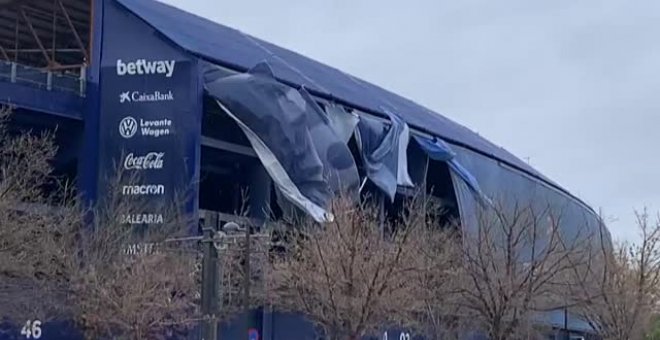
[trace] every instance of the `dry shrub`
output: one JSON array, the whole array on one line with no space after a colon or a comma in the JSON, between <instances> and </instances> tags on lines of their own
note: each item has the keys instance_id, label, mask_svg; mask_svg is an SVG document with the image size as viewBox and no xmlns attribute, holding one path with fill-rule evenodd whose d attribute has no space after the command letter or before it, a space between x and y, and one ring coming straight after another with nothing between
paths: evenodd
<instances>
[{"instance_id":1,"label":"dry shrub","mask_svg":"<svg viewBox=\"0 0 660 340\"><path fill-rule=\"evenodd\" d=\"M640 243L617 242L612 245L605 230L601 228L601 238L590 247L590 265L586 267L576 267L572 277L573 284L570 290L574 311L582 315L597 332L605 339L637 340L645 338L650 329L652 318L658 311L660 280L660 216L653 220L645 210L637 214L636 226L640 236Z\"/></svg>"},{"instance_id":2,"label":"dry shrub","mask_svg":"<svg viewBox=\"0 0 660 340\"><path fill-rule=\"evenodd\" d=\"M110 194L92 208L84 206L65 183L53 177L51 163L57 151L51 134L9 133L7 125L11 110L3 107L0 111L0 315L13 324L21 325L27 320L39 320L43 323L54 320L74 320L89 339L97 339L106 337L139 338L157 338L189 326L195 321L197 284L195 266L197 255L194 245L168 242L190 229L191 221L183 210L185 198L157 203L120 196L119 184L138 183L139 177L118 173L106 182ZM142 212L146 209L169 212L172 218L159 225L135 227L121 223L122 214Z\"/></svg>"},{"instance_id":3,"label":"dry shrub","mask_svg":"<svg viewBox=\"0 0 660 340\"><path fill-rule=\"evenodd\" d=\"M427 288L431 273L446 271L441 267L452 261L434 258L440 253L430 253L429 249L443 247L447 238L441 236L440 228L422 206L420 200L414 200L404 210L399 219L386 221L381 218L376 208L368 203L354 204L342 199L333 202L332 212L335 217L332 222L320 225L308 219L297 221L280 230L280 249L274 255L267 273L267 298L279 310L300 312L322 329L330 339L358 339L363 336L382 332L386 326L417 326L420 315L425 312L425 301L420 298Z\"/></svg>"}]
</instances>

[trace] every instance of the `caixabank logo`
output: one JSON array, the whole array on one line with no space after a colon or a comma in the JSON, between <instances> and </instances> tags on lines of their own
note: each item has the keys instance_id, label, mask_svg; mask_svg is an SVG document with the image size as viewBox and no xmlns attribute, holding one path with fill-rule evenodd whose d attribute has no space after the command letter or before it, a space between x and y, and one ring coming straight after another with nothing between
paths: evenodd
<instances>
[{"instance_id":1,"label":"caixabank logo","mask_svg":"<svg viewBox=\"0 0 660 340\"><path fill-rule=\"evenodd\" d=\"M119 100L120 104L138 103L161 102L169 102L174 101L174 95L171 90L165 91L157 91L144 92L140 91L124 91L119 94Z\"/></svg>"},{"instance_id":2,"label":"caixabank logo","mask_svg":"<svg viewBox=\"0 0 660 340\"><path fill-rule=\"evenodd\" d=\"M152 138L159 138L163 136L167 136L173 133L173 127L172 120L165 118L164 119L150 120L139 118L137 119L131 116L125 116L119 123L119 134L126 139L130 139L137 135Z\"/></svg>"}]
</instances>

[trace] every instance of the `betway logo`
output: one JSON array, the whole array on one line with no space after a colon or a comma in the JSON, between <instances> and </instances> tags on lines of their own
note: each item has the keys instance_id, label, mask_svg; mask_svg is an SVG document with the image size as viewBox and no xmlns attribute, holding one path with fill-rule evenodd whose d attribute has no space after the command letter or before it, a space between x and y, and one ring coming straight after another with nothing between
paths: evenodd
<instances>
[{"instance_id":1,"label":"betway logo","mask_svg":"<svg viewBox=\"0 0 660 340\"><path fill-rule=\"evenodd\" d=\"M148 75L157 74L164 75L168 78L172 76L175 68L176 60L169 60L149 61L144 59L140 59L128 62L124 62L118 58L116 66L117 76L132 75Z\"/></svg>"}]
</instances>

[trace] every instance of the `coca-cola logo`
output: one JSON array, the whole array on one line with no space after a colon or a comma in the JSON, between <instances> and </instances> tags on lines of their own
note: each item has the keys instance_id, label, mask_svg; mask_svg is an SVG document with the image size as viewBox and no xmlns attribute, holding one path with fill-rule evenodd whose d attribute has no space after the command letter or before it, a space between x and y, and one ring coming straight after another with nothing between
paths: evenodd
<instances>
[{"instance_id":1,"label":"coca-cola logo","mask_svg":"<svg viewBox=\"0 0 660 340\"><path fill-rule=\"evenodd\" d=\"M163 162L164 152L150 152L145 155L141 156L136 156L132 153L129 153L126 157L124 161L124 168L127 170L138 170L161 169L163 166Z\"/></svg>"}]
</instances>

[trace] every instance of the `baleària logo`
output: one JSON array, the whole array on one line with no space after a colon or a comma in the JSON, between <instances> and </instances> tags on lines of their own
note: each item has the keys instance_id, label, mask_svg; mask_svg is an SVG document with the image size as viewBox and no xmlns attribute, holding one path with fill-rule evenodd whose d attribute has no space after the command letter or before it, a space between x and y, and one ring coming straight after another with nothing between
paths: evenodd
<instances>
[{"instance_id":1,"label":"bale\u00e0ria logo","mask_svg":"<svg viewBox=\"0 0 660 340\"><path fill-rule=\"evenodd\" d=\"M176 60L161 60L151 61L143 59L138 59L134 61L129 61L125 62L118 58L116 66L117 76L132 75L164 75L168 78L172 76L176 65Z\"/></svg>"}]
</instances>

